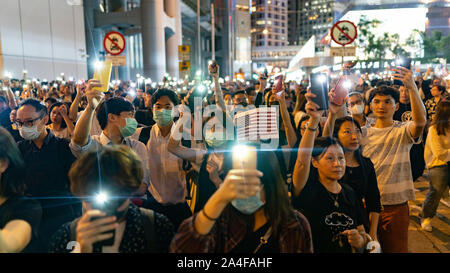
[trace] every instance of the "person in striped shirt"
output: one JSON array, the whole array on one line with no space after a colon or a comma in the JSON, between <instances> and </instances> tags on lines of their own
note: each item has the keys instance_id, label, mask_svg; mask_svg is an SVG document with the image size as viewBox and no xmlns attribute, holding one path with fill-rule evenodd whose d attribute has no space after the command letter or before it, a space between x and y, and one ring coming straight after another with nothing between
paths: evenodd
<instances>
[{"instance_id":1,"label":"person in striped shirt","mask_svg":"<svg viewBox=\"0 0 450 273\"><path fill-rule=\"evenodd\" d=\"M381 197L382 210L380 216L378 235L383 253L404 253L408 252L409 200L415 200L414 189L409 155L412 145L420 142L423 130L426 123L426 111L420 97L418 89L414 81L412 71L402 67L395 68L394 79L402 81L406 89L408 89L411 103L411 112L412 120L408 122L393 121L394 112L399 109L399 90L385 85L375 88L371 93L369 100L371 109L376 117L376 121L374 125L369 124L363 127L363 156L370 158L374 165Z\"/></svg>"}]
</instances>

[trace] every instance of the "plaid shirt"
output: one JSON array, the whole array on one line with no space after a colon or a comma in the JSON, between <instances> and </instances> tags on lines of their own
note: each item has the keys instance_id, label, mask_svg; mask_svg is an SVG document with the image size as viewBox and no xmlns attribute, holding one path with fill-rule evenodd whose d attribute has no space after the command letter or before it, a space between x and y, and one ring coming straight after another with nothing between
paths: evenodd
<instances>
[{"instance_id":1,"label":"plaid shirt","mask_svg":"<svg viewBox=\"0 0 450 273\"><path fill-rule=\"evenodd\" d=\"M170 252L175 253L228 253L240 243L244 238L246 234L246 225L243 225L241 220L238 215L234 213L229 209L225 210L215 224L209 234L202 235L197 232L194 226L195 219L197 214L185 220L180 226L177 233L171 243ZM286 222L282 224L278 238L278 243L281 253L312 253L313 249L311 232L309 223L306 218L298 211L292 210L293 215ZM268 240L275 238L273 234Z\"/></svg>"}]
</instances>

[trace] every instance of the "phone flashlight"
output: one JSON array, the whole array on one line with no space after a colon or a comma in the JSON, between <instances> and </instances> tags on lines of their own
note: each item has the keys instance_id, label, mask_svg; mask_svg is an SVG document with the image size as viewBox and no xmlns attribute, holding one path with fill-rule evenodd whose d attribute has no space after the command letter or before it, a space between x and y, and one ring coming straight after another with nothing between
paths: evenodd
<instances>
[{"instance_id":1,"label":"phone flashlight","mask_svg":"<svg viewBox=\"0 0 450 273\"><path fill-rule=\"evenodd\" d=\"M352 82L349 80L345 80L343 84L343 87L348 90L351 89L352 85Z\"/></svg>"}]
</instances>

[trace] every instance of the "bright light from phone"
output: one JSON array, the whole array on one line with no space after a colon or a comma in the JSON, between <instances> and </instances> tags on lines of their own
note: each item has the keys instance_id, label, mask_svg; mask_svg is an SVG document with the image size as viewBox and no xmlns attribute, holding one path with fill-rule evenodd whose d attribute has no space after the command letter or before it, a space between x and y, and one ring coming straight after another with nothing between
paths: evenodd
<instances>
[{"instance_id":1,"label":"bright light from phone","mask_svg":"<svg viewBox=\"0 0 450 273\"><path fill-rule=\"evenodd\" d=\"M203 85L200 85L198 88L198 89L200 93L204 93L206 89L207 88Z\"/></svg>"},{"instance_id":2,"label":"bright light from phone","mask_svg":"<svg viewBox=\"0 0 450 273\"><path fill-rule=\"evenodd\" d=\"M102 204L103 205L106 201L107 203L108 198L107 194L103 192L100 192L100 193L96 195L95 200L98 204Z\"/></svg>"},{"instance_id":3,"label":"bright light from phone","mask_svg":"<svg viewBox=\"0 0 450 273\"><path fill-rule=\"evenodd\" d=\"M23 73L26 74L27 72L27 70L23 70Z\"/></svg>"},{"instance_id":4,"label":"bright light from phone","mask_svg":"<svg viewBox=\"0 0 450 273\"><path fill-rule=\"evenodd\" d=\"M202 72L201 70L198 70L196 73L197 76L201 76Z\"/></svg>"},{"instance_id":5,"label":"bright light from phone","mask_svg":"<svg viewBox=\"0 0 450 273\"><path fill-rule=\"evenodd\" d=\"M69 77L69 81L73 81L75 79L73 77Z\"/></svg>"},{"instance_id":6,"label":"bright light from phone","mask_svg":"<svg viewBox=\"0 0 450 273\"><path fill-rule=\"evenodd\" d=\"M5 77L9 78L10 80L12 77L12 73L7 71L4 72Z\"/></svg>"},{"instance_id":7,"label":"bright light from phone","mask_svg":"<svg viewBox=\"0 0 450 273\"><path fill-rule=\"evenodd\" d=\"M352 82L349 80L345 80L343 83L343 87L348 90L352 87Z\"/></svg>"},{"instance_id":8,"label":"bright light from phone","mask_svg":"<svg viewBox=\"0 0 450 273\"><path fill-rule=\"evenodd\" d=\"M403 64L403 59L397 59L396 61L396 65L398 65L399 66Z\"/></svg>"},{"instance_id":9,"label":"bright light from phone","mask_svg":"<svg viewBox=\"0 0 450 273\"><path fill-rule=\"evenodd\" d=\"M49 86L45 85L44 84L43 89L47 90L45 89L48 89L48 87Z\"/></svg>"},{"instance_id":10,"label":"bright light from phone","mask_svg":"<svg viewBox=\"0 0 450 273\"><path fill-rule=\"evenodd\" d=\"M127 93L132 97L136 97L136 91L135 90L131 90Z\"/></svg>"},{"instance_id":11,"label":"bright light from phone","mask_svg":"<svg viewBox=\"0 0 450 273\"><path fill-rule=\"evenodd\" d=\"M225 80L227 83L230 79L230 77L228 76L227 77L226 75Z\"/></svg>"},{"instance_id":12,"label":"bright light from phone","mask_svg":"<svg viewBox=\"0 0 450 273\"><path fill-rule=\"evenodd\" d=\"M243 145L237 145L232 148L233 156L237 156L238 157L240 161L244 160L248 157L249 153L251 150L249 146Z\"/></svg>"},{"instance_id":13,"label":"bright light from phone","mask_svg":"<svg viewBox=\"0 0 450 273\"><path fill-rule=\"evenodd\" d=\"M133 82L129 85L133 88L137 87L136 86L136 83Z\"/></svg>"},{"instance_id":14,"label":"bright light from phone","mask_svg":"<svg viewBox=\"0 0 450 273\"><path fill-rule=\"evenodd\" d=\"M320 75L318 78L319 82L322 83L326 82L327 80L326 76L324 75Z\"/></svg>"},{"instance_id":15,"label":"bright light from phone","mask_svg":"<svg viewBox=\"0 0 450 273\"><path fill-rule=\"evenodd\" d=\"M99 70L103 67L103 63L99 61L95 61L94 64L95 69Z\"/></svg>"},{"instance_id":16,"label":"bright light from phone","mask_svg":"<svg viewBox=\"0 0 450 273\"><path fill-rule=\"evenodd\" d=\"M142 76L140 74L136 74L136 78L140 78Z\"/></svg>"},{"instance_id":17,"label":"bright light from phone","mask_svg":"<svg viewBox=\"0 0 450 273\"><path fill-rule=\"evenodd\" d=\"M29 85L25 84L24 83L23 88L28 88L28 86Z\"/></svg>"}]
</instances>

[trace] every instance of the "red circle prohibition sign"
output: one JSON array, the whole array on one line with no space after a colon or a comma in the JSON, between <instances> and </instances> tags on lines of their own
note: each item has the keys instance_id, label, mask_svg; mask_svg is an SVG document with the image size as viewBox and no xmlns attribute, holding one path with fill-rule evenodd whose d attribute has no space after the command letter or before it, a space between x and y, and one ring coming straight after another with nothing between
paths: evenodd
<instances>
[{"instance_id":1,"label":"red circle prohibition sign","mask_svg":"<svg viewBox=\"0 0 450 273\"><path fill-rule=\"evenodd\" d=\"M343 21L338 21L338 22L334 24L331 30L331 36L332 40L341 45L344 46L351 43L356 39L357 35L357 29L356 25L352 22L347 20L341 20ZM349 23L354 28L355 32L354 38L350 36L338 25L342 23ZM349 40L347 42L343 42L335 38L333 34L336 27L339 31L341 33Z\"/></svg>"},{"instance_id":2,"label":"red circle prohibition sign","mask_svg":"<svg viewBox=\"0 0 450 273\"><path fill-rule=\"evenodd\" d=\"M112 55L118 55L122 53L124 51L125 47L125 40L124 36L120 33L115 31L113 31L106 34L103 43L104 47L106 51L107 52ZM115 48L116 50L120 50L118 52L116 51L114 52L110 47L109 49L106 45L106 40L110 41ZM118 35L123 42L123 47L120 47L118 43L114 38L115 38L114 35Z\"/></svg>"}]
</instances>

